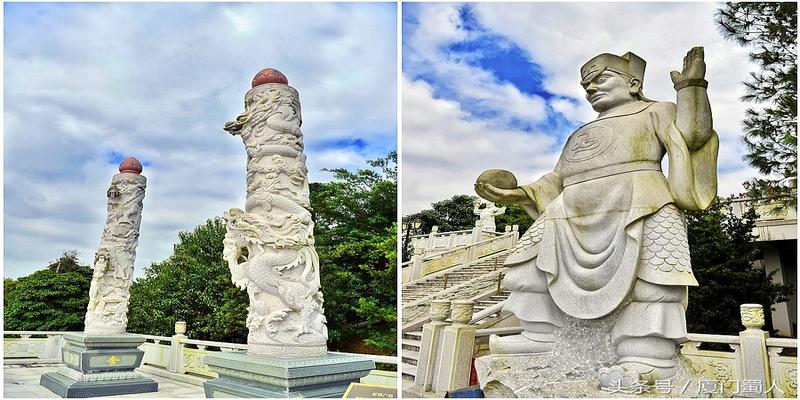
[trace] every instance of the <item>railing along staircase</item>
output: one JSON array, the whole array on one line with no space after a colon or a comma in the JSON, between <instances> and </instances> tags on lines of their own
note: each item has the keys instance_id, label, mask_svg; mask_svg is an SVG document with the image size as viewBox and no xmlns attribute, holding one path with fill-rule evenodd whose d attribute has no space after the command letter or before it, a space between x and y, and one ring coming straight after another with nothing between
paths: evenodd
<instances>
[{"instance_id":1,"label":"railing along staircase","mask_svg":"<svg viewBox=\"0 0 800 400\"><path fill-rule=\"evenodd\" d=\"M499 292L495 291L488 295L479 296L480 300L466 299L476 303L470 324L480 328L488 328L501 321L513 316L509 313L501 313L502 307L510 292L501 289ZM402 346L401 355L401 363L402 379L409 381L413 381L416 376L416 370L419 357L422 340L422 325L418 322L403 331L403 335L401 341ZM445 322L452 322L448 317ZM428 317L424 322L430 322Z\"/></svg>"},{"instance_id":2,"label":"railing along staircase","mask_svg":"<svg viewBox=\"0 0 800 400\"><path fill-rule=\"evenodd\" d=\"M407 284L403 286L403 335L401 341L401 368L403 379L413 381L416 374L416 365L419 359L420 348L422 339L422 325L430 321L429 308L432 302L447 300L453 301L464 300L475 302L471 323L482 327L494 325L498 321L506 318L510 315L501 315L502 303L510 294L502 288L502 279L504 270L503 263L510 252L509 248L472 262L455 266Z\"/></svg>"}]
</instances>

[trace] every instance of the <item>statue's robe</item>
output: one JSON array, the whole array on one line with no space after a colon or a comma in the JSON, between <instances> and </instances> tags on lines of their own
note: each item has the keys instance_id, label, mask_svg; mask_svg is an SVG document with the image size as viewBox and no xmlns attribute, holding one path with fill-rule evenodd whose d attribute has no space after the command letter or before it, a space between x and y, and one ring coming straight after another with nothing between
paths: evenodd
<instances>
[{"instance_id":1,"label":"statue's robe","mask_svg":"<svg viewBox=\"0 0 800 400\"><path fill-rule=\"evenodd\" d=\"M505 307L523 321L543 321L560 325L560 310L574 317L588 319L603 317L616 309L628 298L637 279L658 285L697 286L689 261L683 213L677 209L698 210L707 208L716 196L716 162L719 138L715 132L699 149L688 149L682 133L675 126L676 107L674 103L637 101L620 107L580 128L570 136L554 171L531 184L522 187L540 215L528 231L522 236L505 263L512 268L506 278L507 287L514 287ZM661 161L666 153L669 158L669 179L661 170ZM543 276L546 280L546 294L541 289L543 282L533 282Z\"/></svg>"}]
</instances>

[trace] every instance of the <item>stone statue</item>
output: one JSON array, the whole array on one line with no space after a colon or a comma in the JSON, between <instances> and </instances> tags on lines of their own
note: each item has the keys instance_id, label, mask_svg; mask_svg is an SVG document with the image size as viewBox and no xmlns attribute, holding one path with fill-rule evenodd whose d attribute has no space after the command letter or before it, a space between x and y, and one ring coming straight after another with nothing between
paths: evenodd
<instances>
[{"instance_id":1,"label":"stone statue","mask_svg":"<svg viewBox=\"0 0 800 400\"><path fill-rule=\"evenodd\" d=\"M705 210L717 196L716 164L719 140L713 129L707 90L703 47L695 47L685 55L682 72L672 71L671 76L677 95L677 103L651 101L642 94L645 61L631 52L621 56L604 53L593 58L580 68L581 84L598 118L582 126L569 137L554 171L528 185L518 186L511 172L498 170L478 180L475 186L477 194L492 202L522 205L535 220L504 263L511 268L503 281L511 293L504 308L519 318L523 331L520 335L489 338L492 354L542 354L553 350L556 329L564 326L565 315L584 320L600 319L614 314L617 319L609 335L616 354L616 365L598 371L601 386L667 379L676 374L676 345L687 340L685 314L689 286L698 286L691 269L683 210ZM660 168L665 154L670 162L667 177Z\"/></svg>"},{"instance_id":2,"label":"stone statue","mask_svg":"<svg viewBox=\"0 0 800 400\"><path fill-rule=\"evenodd\" d=\"M253 80L253 88L245 95L245 110L236 120L225 124L225 130L242 138L247 154L247 198L244 211L234 208L225 214L227 225L223 256L229 265L233 283L248 293L250 301L246 323L248 327L248 353L285 357L303 357L322 356L326 354L327 330L323 313L323 296L320 288L318 256L314 248L313 223L310 210L306 162L300 128L302 122L298 92L289 86L286 77L276 70L266 69Z\"/></svg>"},{"instance_id":3,"label":"stone statue","mask_svg":"<svg viewBox=\"0 0 800 400\"><path fill-rule=\"evenodd\" d=\"M476 225L481 227L481 231L496 232L495 216L501 215L506 211L506 207L497 207L494 203L486 201L475 201L473 213L479 216L479 220ZM480 208L482 204L485 207Z\"/></svg>"},{"instance_id":4,"label":"stone statue","mask_svg":"<svg viewBox=\"0 0 800 400\"><path fill-rule=\"evenodd\" d=\"M129 289L132 282L134 263L139 234L146 183L146 178L140 174L142 170L141 163L135 158L131 157L121 163L119 169L120 173L115 175L107 192L108 202L108 214L100 245L95 255L93 266L93 274L90 286L89 301L85 318L85 334L90 335L113 335L126 334Z\"/></svg>"}]
</instances>

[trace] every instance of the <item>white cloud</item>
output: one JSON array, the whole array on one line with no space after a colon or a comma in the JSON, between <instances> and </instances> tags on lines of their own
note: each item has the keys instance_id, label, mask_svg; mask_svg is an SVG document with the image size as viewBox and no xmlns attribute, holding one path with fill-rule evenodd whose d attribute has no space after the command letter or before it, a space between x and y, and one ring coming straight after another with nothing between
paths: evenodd
<instances>
[{"instance_id":1,"label":"white cloud","mask_svg":"<svg viewBox=\"0 0 800 400\"><path fill-rule=\"evenodd\" d=\"M551 170L557 159L561 149L553 149L554 139L542 134L495 128L483 121L472 119L454 101L434 98L432 87L422 80L413 81L404 76L403 81L403 151L401 163L403 168L402 214L409 214L430 206L431 201L437 201L459 194L474 194L472 187L477 176L486 169L499 168L512 171L521 182L529 181Z\"/></svg>"},{"instance_id":2,"label":"white cloud","mask_svg":"<svg viewBox=\"0 0 800 400\"><path fill-rule=\"evenodd\" d=\"M592 107L587 107L581 102L571 101L565 98L557 98L548 102L553 109L553 110L561 114L569 120L573 122L582 122L589 121L597 117L597 113L590 108Z\"/></svg>"},{"instance_id":3,"label":"white cloud","mask_svg":"<svg viewBox=\"0 0 800 400\"><path fill-rule=\"evenodd\" d=\"M418 17L418 25L410 37L405 40L406 46L403 50L406 62L403 68L416 75L423 73L431 74L438 84L454 93L459 101L471 103L477 108L496 113L493 123L510 126L513 121L523 121L533 124L542 121L546 116L545 102L541 97L524 93L514 86L498 80L491 72L472 66L468 62L470 55L456 55L447 50L447 45L466 39L471 34L463 29L459 14L460 5L449 3L425 3Z\"/></svg>"}]
</instances>

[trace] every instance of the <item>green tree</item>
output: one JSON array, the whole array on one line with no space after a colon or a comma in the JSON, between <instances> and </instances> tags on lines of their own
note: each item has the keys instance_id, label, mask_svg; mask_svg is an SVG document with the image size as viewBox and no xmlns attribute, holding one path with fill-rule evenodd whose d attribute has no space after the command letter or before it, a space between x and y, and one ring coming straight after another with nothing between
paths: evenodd
<instances>
[{"instance_id":1,"label":"green tree","mask_svg":"<svg viewBox=\"0 0 800 400\"><path fill-rule=\"evenodd\" d=\"M724 4L717 12L716 20L724 37L752 50L749 58L761 67L760 72L755 72L744 82L746 93L741 100L758 104L758 108L748 109L743 123L745 144L747 148L746 161L767 177L755 178L746 183L750 196L756 199L776 199L782 205L774 211L781 211L788 207L796 208L797 170L797 58L796 50L797 33L797 2L738 2Z\"/></svg>"},{"instance_id":2,"label":"green tree","mask_svg":"<svg viewBox=\"0 0 800 400\"><path fill-rule=\"evenodd\" d=\"M84 319L88 303L88 295L92 274L91 268L77 264L78 251L64 251L60 257L43 269L16 280L5 278L4 283L4 330L54 331L82 331L84 327Z\"/></svg>"},{"instance_id":3,"label":"green tree","mask_svg":"<svg viewBox=\"0 0 800 400\"><path fill-rule=\"evenodd\" d=\"M320 257L325 307L329 331L329 348L343 351L396 353L396 273L396 202L397 194L396 171L396 153L390 153L386 158L368 162L373 169L364 169L353 172L343 169L332 169L334 180L324 183L312 183L310 188L315 224L316 248Z\"/></svg>"},{"instance_id":4,"label":"green tree","mask_svg":"<svg viewBox=\"0 0 800 400\"><path fill-rule=\"evenodd\" d=\"M477 216L473 214L474 202L478 200L478 196L456 195L448 199L439 201L432 204L430 209L426 209L416 213L407 215L403 219L404 222L409 223L418 219L421 223L419 228L414 234L425 234L430 232L433 226L439 226L439 232L444 232L473 229Z\"/></svg>"},{"instance_id":5,"label":"green tree","mask_svg":"<svg viewBox=\"0 0 800 400\"><path fill-rule=\"evenodd\" d=\"M214 217L190 232L179 232L179 243L174 245L174 253L168 259L145 268L145 276L132 284L128 315L128 332L168 336L174 335L174 323L179 320L187 322L187 336L199 339L240 343L246 343L248 334L245 324L248 302L247 294L232 284L227 263L222 259L223 241L226 232L224 220Z\"/></svg>"},{"instance_id":6,"label":"green tree","mask_svg":"<svg viewBox=\"0 0 800 400\"><path fill-rule=\"evenodd\" d=\"M771 316L768 310L772 304L787 300L794 290L792 286L773 283L764 270L753 265L760 253L752 233L757 215L751 207L741 218L733 214L723 202L717 199L707 211L687 212L688 236L693 271L700 286L689 288L689 304L687 312L687 327L689 332L717 334L735 334L742 330L739 313L739 305L747 303L761 304L767 308L765 314L767 327L771 326Z\"/></svg>"},{"instance_id":7,"label":"green tree","mask_svg":"<svg viewBox=\"0 0 800 400\"><path fill-rule=\"evenodd\" d=\"M3 294L4 300L4 304L9 304L9 299L13 297L13 292L16 287L17 281L11 278L4 278L4 290Z\"/></svg>"},{"instance_id":8,"label":"green tree","mask_svg":"<svg viewBox=\"0 0 800 400\"><path fill-rule=\"evenodd\" d=\"M495 220L498 231L504 231L506 226L518 225L519 229L520 235L530 227L534 221L524 210L520 205L506 205L506 209L505 213L496 217Z\"/></svg>"}]
</instances>

